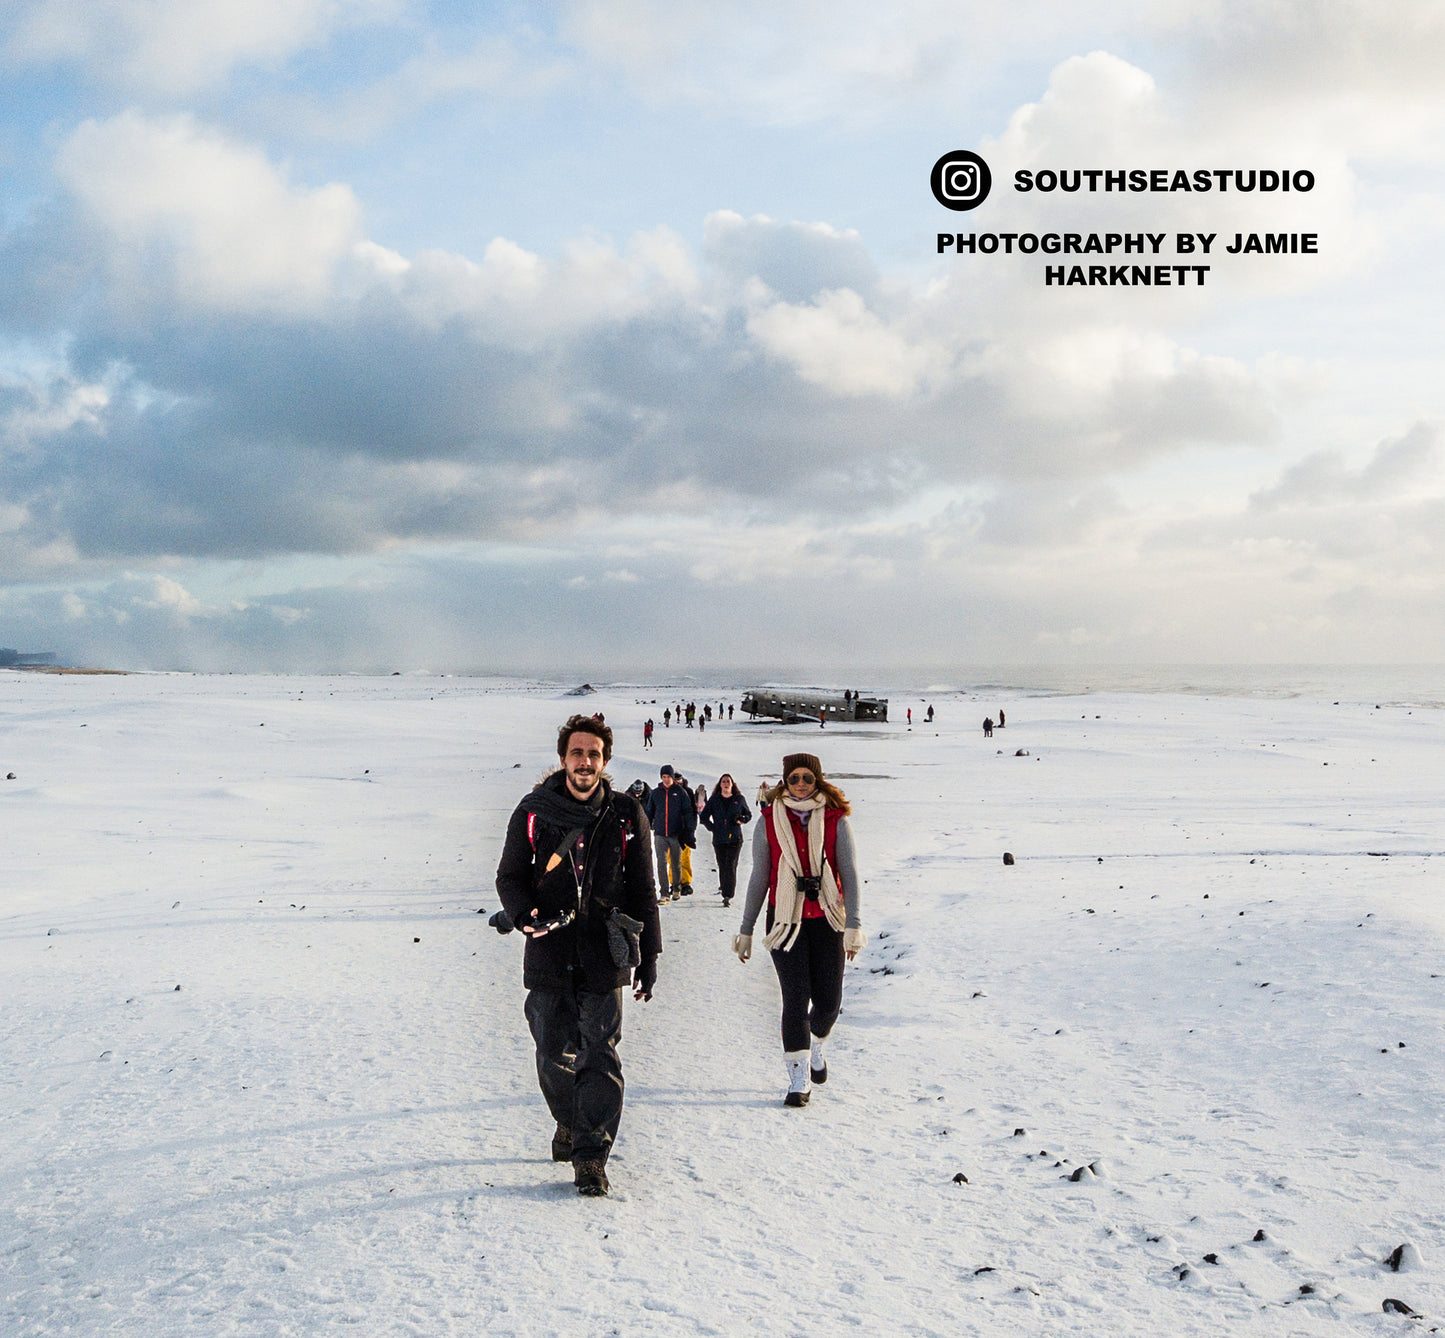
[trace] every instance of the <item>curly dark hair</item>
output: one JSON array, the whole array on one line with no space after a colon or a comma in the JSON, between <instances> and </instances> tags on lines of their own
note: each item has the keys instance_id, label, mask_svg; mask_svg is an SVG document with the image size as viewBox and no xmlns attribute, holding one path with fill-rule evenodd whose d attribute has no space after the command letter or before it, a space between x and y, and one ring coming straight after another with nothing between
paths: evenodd
<instances>
[{"instance_id":1,"label":"curly dark hair","mask_svg":"<svg viewBox=\"0 0 1445 1338\"><path fill-rule=\"evenodd\" d=\"M588 716L580 714L574 714L558 729L557 752L559 759L565 759L572 734L576 732L586 733L602 740L604 763L610 761L613 748L613 731L599 716Z\"/></svg>"}]
</instances>

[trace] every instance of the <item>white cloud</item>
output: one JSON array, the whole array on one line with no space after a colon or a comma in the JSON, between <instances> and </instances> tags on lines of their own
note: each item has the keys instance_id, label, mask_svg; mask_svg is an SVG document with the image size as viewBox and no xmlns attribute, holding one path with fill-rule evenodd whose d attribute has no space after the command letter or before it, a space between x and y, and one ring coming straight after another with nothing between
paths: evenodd
<instances>
[{"instance_id":1,"label":"white cloud","mask_svg":"<svg viewBox=\"0 0 1445 1338\"><path fill-rule=\"evenodd\" d=\"M191 617L205 612L203 605L178 582L171 578L157 574L146 576L127 573L127 579L142 586L129 600L132 606L149 610L162 610L181 617Z\"/></svg>"},{"instance_id":2,"label":"white cloud","mask_svg":"<svg viewBox=\"0 0 1445 1338\"><path fill-rule=\"evenodd\" d=\"M301 51L324 44L340 28L395 16L403 6L403 0L33 0L21 8L7 48L12 57L36 62L73 61L88 67L95 78L162 95L187 95L223 80L238 66L255 63L276 64Z\"/></svg>"},{"instance_id":3,"label":"white cloud","mask_svg":"<svg viewBox=\"0 0 1445 1338\"><path fill-rule=\"evenodd\" d=\"M29 398L0 416L0 442L11 451L23 450L39 439L62 433L77 425L98 427L111 398L111 388L101 383L76 383L63 375L48 379L28 378L22 387Z\"/></svg>"},{"instance_id":4,"label":"white cloud","mask_svg":"<svg viewBox=\"0 0 1445 1338\"><path fill-rule=\"evenodd\" d=\"M91 219L112 241L110 260L119 272L116 287L142 293L157 274L168 275L173 289L165 296L221 309L299 311L311 308L330 295L338 265L355 254L360 237L360 207L348 186L334 184L311 189L293 187L259 150L235 144L188 116L150 118L131 110L107 121L85 121L58 154L57 172Z\"/></svg>"},{"instance_id":5,"label":"white cloud","mask_svg":"<svg viewBox=\"0 0 1445 1338\"><path fill-rule=\"evenodd\" d=\"M823 291L809 304L797 305L771 300L771 294L755 286L747 323L748 331L766 351L792 365L803 379L843 398L868 395L909 396L948 372L950 360L947 350L933 343L912 341L904 332L883 322L852 290Z\"/></svg>"},{"instance_id":6,"label":"white cloud","mask_svg":"<svg viewBox=\"0 0 1445 1338\"><path fill-rule=\"evenodd\" d=\"M1177 95L1166 96L1147 73L1105 51L1069 58L1053 70L1044 96L1015 110L1002 134L981 146L1002 188L988 226L998 230L1164 233L1163 260L1212 265L1205 286L1143 296L1135 305L1145 319L1158 319L1160 310L1195 311L1235 297L1318 289L1348 273L1361 271L1379 255L1378 224L1361 212L1349 141L1307 115L1269 120L1266 134L1260 120L1269 115L1267 98L1249 102L1247 115L1201 116L1199 106ZM1314 180L1308 192L1219 190L1164 192L1014 191L1015 171L1157 169L1186 171L1308 171ZM1231 256L1223 252L1237 233L1316 233L1318 255ZM1210 256L1175 257L1174 236L1180 232L1214 235ZM1091 290L1080 299L1117 309L1118 295L1107 290Z\"/></svg>"},{"instance_id":7,"label":"white cloud","mask_svg":"<svg viewBox=\"0 0 1445 1338\"><path fill-rule=\"evenodd\" d=\"M452 253L431 250L417 255L404 272L396 271L395 289L412 315L433 329L459 319L484 338L525 348L590 327L612 325L692 298L699 290L700 280L685 244L669 229L659 228L635 236L623 252L597 239L579 239L569 244L558 259L547 259L503 237L490 241L480 263Z\"/></svg>"}]
</instances>

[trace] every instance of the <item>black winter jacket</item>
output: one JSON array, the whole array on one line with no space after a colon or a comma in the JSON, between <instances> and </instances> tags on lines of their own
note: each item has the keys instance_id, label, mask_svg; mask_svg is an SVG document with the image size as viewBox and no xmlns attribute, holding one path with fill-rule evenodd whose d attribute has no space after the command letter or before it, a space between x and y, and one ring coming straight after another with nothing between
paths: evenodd
<instances>
[{"instance_id":1,"label":"black winter jacket","mask_svg":"<svg viewBox=\"0 0 1445 1338\"><path fill-rule=\"evenodd\" d=\"M670 786L659 785L654 788L650 796L647 814L652 830L657 834L679 839L684 844L693 845L696 826L696 813L692 799L677 783Z\"/></svg>"},{"instance_id":2,"label":"black winter jacket","mask_svg":"<svg viewBox=\"0 0 1445 1338\"><path fill-rule=\"evenodd\" d=\"M544 867L569 832L538 815L533 793L522 800L511 817L496 877L496 888L504 908L517 926L529 923L534 906L546 915L579 906L577 917L571 924L540 937L525 936L524 985L528 988L560 988L575 980L578 989L601 993L629 985L631 969L615 965L608 944L606 918L613 906L642 923L641 952L644 960L658 956L662 947L648 820L636 800L624 792L614 792L605 779L600 816L584 838L582 888L579 893L572 859L566 858L549 874ZM565 794L565 773L557 771L540 785Z\"/></svg>"},{"instance_id":3,"label":"black winter jacket","mask_svg":"<svg viewBox=\"0 0 1445 1338\"><path fill-rule=\"evenodd\" d=\"M752 815L744 797L734 785L733 794L726 799L719 793L714 793L708 800L701 814L701 823L713 833L713 844L723 846L740 846L743 842L742 825L752 820Z\"/></svg>"}]
</instances>

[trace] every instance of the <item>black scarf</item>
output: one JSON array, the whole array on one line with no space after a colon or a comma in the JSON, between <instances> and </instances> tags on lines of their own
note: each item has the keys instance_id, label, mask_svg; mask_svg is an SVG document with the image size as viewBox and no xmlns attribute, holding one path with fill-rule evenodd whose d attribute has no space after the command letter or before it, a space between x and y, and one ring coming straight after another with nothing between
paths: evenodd
<instances>
[{"instance_id":1,"label":"black scarf","mask_svg":"<svg viewBox=\"0 0 1445 1338\"><path fill-rule=\"evenodd\" d=\"M528 798L527 808L545 821L567 830L580 829L585 831L591 828L601 815L610 796L610 786L602 779L587 800L581 801L574 798L567 786L564 772L555 777L549 777L536 788Z\"/></svg>"},{"instance_id":2,"label":"black scarf","mask_svg":"<svg viewBox=\"0 0 1445 1338\"><path fill-rule=\"evenodd\" d=\"M589 850L584 859L584 868L580 874L574 861L575 847L580 838L589 837L602 815L611 809L611 791L607 781L601 780L586 801L578 801L567 786L565 773L558 773L542 782L529 796L527 808L545 822L563 828L566 834L554 853L570 866L576 880L579 910L585 917L589 909L593 865ZM552 852L539 852L538 856L546 875Z\"/></svg>"}]
</instances>

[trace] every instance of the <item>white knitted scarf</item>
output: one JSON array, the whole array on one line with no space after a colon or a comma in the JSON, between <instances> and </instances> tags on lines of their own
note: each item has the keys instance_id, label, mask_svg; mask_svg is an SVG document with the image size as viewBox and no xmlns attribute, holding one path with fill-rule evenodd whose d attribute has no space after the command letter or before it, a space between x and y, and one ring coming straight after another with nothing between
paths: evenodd
<instances>
[{"instance_id":1,"label":"white knitted scarf","mask_svg":"<svg viewBox=\"0 0 1445 1338\"><path fill-rule=\"evenodd\" d=\"M823 857L826 820L823 814L827 801L821 794L801 801L782 796L773 802L769 810L774 835L780 850L774 909L774 925L763 940L768 949L790 950L801 931L805 898L797 887L797 879L806 875L799 856L797 844L787 810L811 813L807 826L810 868L821 870L822 882L819 900L827 920L835 930L845 929L846 915L834 873Z\"/></svg>"}]
</instances>

